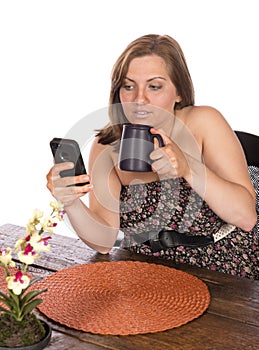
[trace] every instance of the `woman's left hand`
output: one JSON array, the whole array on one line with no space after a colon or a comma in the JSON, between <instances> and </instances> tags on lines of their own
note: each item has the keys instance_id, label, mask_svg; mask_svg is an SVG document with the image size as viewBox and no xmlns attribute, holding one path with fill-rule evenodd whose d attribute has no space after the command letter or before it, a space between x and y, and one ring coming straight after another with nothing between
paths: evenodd
<instances>
[{"instance_id":1,"label":"woman's left hand","mask_svg":"<svg viewBox=\"0 0 259 350\"><path fill-rule=\"evenodd\" d=\"M176 143L170 139L167 135L165 135L163 131L152 128L151 131L152 134L160 134L162 138L164 143L164 147L159 147L152 151L150 155L151 160L153 161L152 166L153 171L157 172L160 177L165 178L175 178L182 177L186 178L190 173L190 169L185 155L182 150L178 147Z\"/></svg>"}]
</instances>

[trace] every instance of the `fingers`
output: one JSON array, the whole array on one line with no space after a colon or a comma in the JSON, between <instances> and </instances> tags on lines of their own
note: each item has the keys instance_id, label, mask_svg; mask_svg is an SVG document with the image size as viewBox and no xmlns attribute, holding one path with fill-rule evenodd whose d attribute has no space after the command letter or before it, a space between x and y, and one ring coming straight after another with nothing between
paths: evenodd
<instances>
[{"instance_id":1,"label":"fingers","mask_svg":"<svg viewBox=\"0 0 259 350\"><path fill-rule=\"evenodd\" d=\"M67 187L61 186L60 187L55 184L54 184L51 189L52 196L63 203L65 207L71 205L74 201L83 196L92 190L93 187L92 184L87 184L83 186L71 186Z\"/></svg>"},{"instance_id":2,"label":"fingers","mask_svg":"<svg viewBox=\"0 0 259 350\"><path fill-rule=\"evenodd\" d=\"M163 155L159 158L158 153L157 151L157 156L153 157L154 161L152 164L152 169L159 174L159 176L163 175L163 177L165 176L169 178L174 177L172 178L177 177L179 176L178 171L179 170L178 163L175 157L170 158L163 152L159 152Z\"/></svg>"},{"instance_id":3,"label":"fingers","mask_svg":"<svg viewBox=\"0 0 259 350\"><path fill-rule=\"evenodd\" d=\"M53 191L54 195L55 199L56 198L63 203L65 207L69 206L70 205L76 200L83 196L87 193L92 190L92 185L88 184L90 185L79 186L61 187L54 187Z\"/></svg>"},{"instance_id":4,"label":"fingers","mask_svg":"<svg viewBox=\"0 0 259 350\"><path fill-rule=\"evenodd\" d=\"M46 186L54 197L58 200L62 202L66 206L72 204L75 200L81 197L92 190L93 186L90 182L91 180L89 174L85 175L62 177L60 175L60 171L66 170L69 168L74 168L73 163L63 163L61 164L57 164L52 167L49 172L46 176L47 182ZM83 184L88 183L84 185L76 186L74 185L78 184Z\"/></svg>"},{"instance_id":5,"label":"fingers","mask_svg":"<svg viewBox=\"0 0 259 350\"><path fill-rule=\"evenodd\" d=\"M160 129L151 128L150 131L152 134L156 134L161 136L163 140L165 146L166 145L172 143L172 140Z\"/></svg>"},{"instance_id":6,"label":"fingers","mask_svg":"<svg viewBox=\"0 0 259 350\"><path fill-rule=\"evenodd\" d=\"M151 152L150 155L150 159L154 161L159 159L163 157L164 153L160 148L157 148Z\"/></svg>"},{"instance_id":7,"label":"fingers","mask_svg":"<svg viewBox=\"0 0 259 350\"><path fill-rule=\"evenodd\" d=\"M73 169L74 167L74 163L72 162L65 162L63 163L59 163L54 165L51 170L52 172L52 176L55 177L59 176L60 172L64 170L66 170Z\"/></svg>"},{"instance_id":8,"label":"fingers","mask_svg":"<svg viewBox=\"0 0 259 350\"><path fill-rule=\"evenodd\" d=\"M151 160L155 160L153 161L163 158L161 157L165 157L167 160L174 161L176 160L176 153L174 149L172 144L167 144L166 146L159 148L153 149L155 150L151 152L150 156Z\"/></svg>"},{"instance_id":9,"label":"fingers","mask_svg":"<svg viewBox=\"0 0 259 350\"><path fill-rule=\"evenodd\" d=\"M183 156L182 152L174 142L169 138L165 135L155 129L150 129L154 131L153 133L158 133L162 136L165 146L163 147L156 148L150 155L151 160L153 161L152 166L153 171L157 172L160 176L170 178L174 178L182 176L180 164L182 160Z\"/></svg>"}]
</instances>

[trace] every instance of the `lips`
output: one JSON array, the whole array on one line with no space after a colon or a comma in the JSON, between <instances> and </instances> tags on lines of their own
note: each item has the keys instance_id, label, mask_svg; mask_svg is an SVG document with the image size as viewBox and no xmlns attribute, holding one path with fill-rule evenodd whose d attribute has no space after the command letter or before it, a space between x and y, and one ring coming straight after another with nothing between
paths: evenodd
<instances>
[{"instance_id":1,"label":"lips","mask_svg":"<svg viewBox=\"0 0 259 350\"><path fill-rule=\"evenodd\" d=\"M138 119L146 118L151 116L151 112L149 111L144 110L140 110L138 111L133 111L133 116Z\"/></svg>"}]
</instances>

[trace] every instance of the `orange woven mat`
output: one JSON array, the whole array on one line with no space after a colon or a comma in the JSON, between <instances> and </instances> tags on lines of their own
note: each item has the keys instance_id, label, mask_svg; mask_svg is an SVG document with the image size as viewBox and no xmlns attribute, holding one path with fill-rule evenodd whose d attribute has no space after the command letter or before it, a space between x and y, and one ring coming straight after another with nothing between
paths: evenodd
<instances>
[{"instance_id":1,"label":"orange woven mat","mask_svg":"<svg viewBox=\"0 0 259 350\"><path fill-rule=\"evenodd\" d=\"M117 262L100 262L72 267L61 270L47 277L35 286L42 288L48 288L48 292L42 295L43 303L38 307L41 312L51 319L62 324L75 329L98 334L124 335L146 333L162 331L180 326L200 316L208 307L210 300L210 296L207 286L201 280L187 273L166 266L140 262L128 261L119 261Z\"/></svg>"}]
</instances>

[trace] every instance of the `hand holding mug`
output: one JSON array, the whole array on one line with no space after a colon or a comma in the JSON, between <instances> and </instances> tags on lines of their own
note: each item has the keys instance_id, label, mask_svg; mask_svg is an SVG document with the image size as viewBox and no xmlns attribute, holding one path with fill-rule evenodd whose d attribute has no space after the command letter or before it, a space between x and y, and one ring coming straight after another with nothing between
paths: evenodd
<instances>
[{"instance_id":1,"label":"hand holding mug","mask_svg":"<svg viewBox=\"0 0 259 350\"><path fill-rule=\"evenodd\" d=\"M187 159L187 155L180 149L178 145L160 130L155 130L157 129L151 128L151 133L155 135L159 134L163 139L164 147L160 148L157 148L151 152L150 157L152 161L152 169L159 174L160 177L165 178L173 178L182 177L186 178L190 175L190 171L189 164Z\"/></svg>"}]
</instances>

